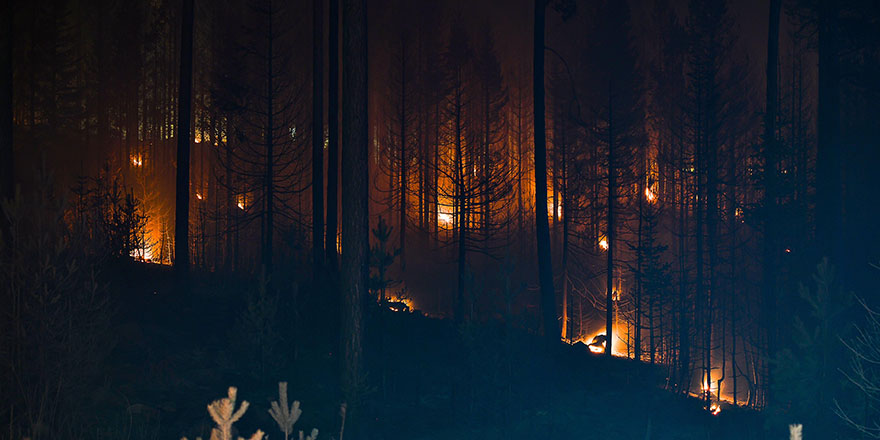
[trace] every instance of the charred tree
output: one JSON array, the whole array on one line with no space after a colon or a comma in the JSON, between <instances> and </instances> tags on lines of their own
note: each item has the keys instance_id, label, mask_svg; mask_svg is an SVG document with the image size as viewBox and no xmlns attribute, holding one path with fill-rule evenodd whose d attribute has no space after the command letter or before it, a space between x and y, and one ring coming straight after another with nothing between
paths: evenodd
<instances>
[{"instance_id":1,"label":"charred tree","mask_svg":"<svg viewBox=\"0 0 880 440\"><path fill-rule=\"evenodd\" d=\"M337 245L339 190L339 0L329 0L329 33L328 40L329 46L328 53L329 57L328 68L328 100L327 181L326 258L328 267L331 272L336 272L338 261Z\"/></svg>"},{"instance_id":2,"label":"charred tree","mask_svg":"<svg viewBox=\"0 0 880 440\"><path fill-rule=\"evenodd\" d=\"M14 187L13 175L14 171L13 142L13 42L14 35L13 22L14 13L12 0L3 1L2 11L3 21L0 25L0 68L0 104L0 200L9 200L13 197ZM0 219L0 233L5 241L9 232L6 216L2 215Z\"/></svg>"},{"instance_id":3,"label":"charred tree","mask_svg":"<svg viewBox=\"0 0 880 440\"><path fill-rule=\"evenodd\" d=\"M311 184L312 196L312 244L314 272L316 274L322 270L325 252L324 245L324 177L323 173L324 159L323 82L324 49L323 40L323 0L313 0L313 39L312 68L312 131L311 135L312 145L312 180Z\"/></svg>"},{"instance_id":4,"label":"charred tree","mask_svg":"<svg viewBox=\"0 0 880 440\"><path fill-rule=\"evenodd\" d=\"M535 198L535 210L537 253L541 297L542 323L545 337L548 343L556 343L559 337L559 328L557 320L555 292L553 285L553 279L547 206L547 162L544 75L545 27L546 4L545 0L535 0L533 47L533 80L534 136Z\"/></svg>"},{"instance_id":5,"label":"charred tree","mask_svg":"<svg viewBox=\"0 0 880 440\"><path fill-rule=\"evenodd\" d=\"M368 272L368 190L369 186L368 167L369 144L368 111L367 6L365 0L342 0L343 26L342 57L346 73L342 79L342 160L341 164L342 202L342 228L343 246L341 271L342 287L342 299L341 322L343 327L341 344L343 353L342 386L349 402L353 404L361 384L362 325L361 320L361 306L366 295L366 279Z\"/></svg>"},{"instance_id":6,"label":"charred tree","mask_svg":"<svg viewBox=\"0 0 880 440\"><path fill-rule=\"evenodd\" d=\"M764 198L763 203L764 213L762 285L763 320L766 334L767 354L770 359L774 357L776 334L776 275L778 271L778 238L779 234L778 215L778 200L779 186L777 176L779 165L779 150L776 131L776 122L778 111L778 89L779 28L781 0L770 0L768 32L766 78L766 97L765 101L763 158ZM770 377L766 377L764 381L770 383Z\"/></svg>"},{"instance_id":7,"label":"charred tree","mask_svg":"<svg viewBox=\"0 0 880 440\"><path fill-rule=\"evenodd\" d=\"M179 274L188 274L190 261L189 240L189 211L190 157L190 135L192 108L193 33L194 11L194 0L184 0L181 21L180 73L178 99L177 148L176 202L175 217L175 253L174 266Z\"/></svg>"}]
</instances>

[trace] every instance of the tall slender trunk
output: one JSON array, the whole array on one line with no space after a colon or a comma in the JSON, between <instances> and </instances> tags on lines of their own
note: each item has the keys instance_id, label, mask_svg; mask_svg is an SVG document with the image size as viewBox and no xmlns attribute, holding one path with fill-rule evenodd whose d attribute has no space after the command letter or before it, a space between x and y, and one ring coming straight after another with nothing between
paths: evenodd
<instances>
[{"instance_id":1,"label":"tall slender trunk","mask_svg":"<svg viewBox=\"0 0 880 440\"><path fill-rule=\"evenodd\" d=\"M638 209L636 256L637 261L636 265L635 278L636 288L634 316L634 336L633 340L634 352L634 359L641 361L642 346L641 335L643 309L642 311L643 259L643 244L642 240L644 212L643 205L646 194L646 190L645 147L640 148L641 153L639 158L640 164L639 182L636 196ZM650 354L653 364L653 328L651 328L651 337L650 341L651 347ZM651 314L653 310L649 309L648 313Z\"/></svg>"},{"instance_id":2,"label":"tall slender trunk","mask_svg":"<svg viewBox=\"0 0 880 440\"><path fill-rule=\"evenodd\" d=\"M775 349L776 317L775 307L776 301L775 295L778 254L777 200L778 194L777 174L779 157L776 136L776 118L778 111L778 55L781 0L770 0L766 76L766 105L764 119L764 232L762 247L762 282L763 318L766 335L766 354L772 358ZM766 393L771 389L767 385ZM768 375L766 383L770 384Z\"/></svg>"},{"instance_id":3,"label":"tall slender trunk","mask_svg":"<svg viewBox=\"0 0 880 440\"><path fill-rule=\"evenodd\" d=\"M401 89L399 114L400 122L400 147L399 156L400 166L399 187L400 191L399 218L399 231L400 267L403 272L405 269L405 245L407 214L407 185L408 181L407 132L407 127L406 120L408 114L406 98L407 94L406 45L406 37L401 39Z\"/></svg>"},{"instance_id":4,"label":"tall slender trunk","mask_svg":"<svg viewBox=\"0 0 880 440\"><path fill-rule=\"evenodd\" d=\"M14 193L13 124L13 43L14 36L13 25L13 4L12 0L5 0L3 4L2 14L3 19L0 30L0 201L11 199ZM9 229L5 215L0 215L0 233L4 238L8 237Z\"/></svg>"},{"instance_id":5,"label":"tall slender trunk","mask_svg":"<svg viewBox=\"0 0 880 440\"><path fill-rule=\"evenodd\" d=\"M339 155L339 0L329 0L329 34L328 41L329 45L328 82L328 131L327 200L326 253L327 263L331 271L335 272L337 268L337 231L338 227Z\"/></svg>"},{"instance_id":6,"label":"tall slender trunk","mask_svg":"<svg viewBox=\"0 0 880 440\"><path fill-rule=\"evenodd\" d=\"M546 6L544 0L535 0L533 58L534 131L535 195L537 255L541 296L542 321L545 337L549 343L556 343L559 337L559 326L557 320L555 293L553 282L547 203L547 179L544 71L544 39Z\"/></svg>"},{"instance_id":7,"label":"tall slender trunk","mask_svg":"<svg viewBox=\"0 0 880 440\"><path fill-rule=\"evenodd\" d=\"M190 137L192 100L193 38L194 0L184 0L182 14L179 90L178 97L177 152L175 230L175 254L174 267L180 275L188 274L190 261L189 250L189 191L190 169ZM135 134L136 130L127 134L128 138Z\"/></svg>"},{"instance_id":8,"label":"tall slender trunk","mask_svg":"<svg viewBox=\"0 0 880 440\"><path fill-rule=\"evenodd\" d=\"M572 330L572 326L570 322L571 317L569 311L571 305L571 301L569 297L569 273L568 269L569 251L569 230L570 224L569 215L569 211L570 206L568 196L568 147L565 136L565 125L563 122L562 135L563 141L560 146L561 166L560 192L563 209L561 213L562 230L561 234L562 258L561 256L562 284L562 329L561 336L571 342L573 339Z\"/></svg>"},{"instance_id":9,"label":"tall slender trunk","mask_svg":"<svg viewBox=\"0 0 880 440\"><path fill-rule=\"evenodd\" d=\"M274 38L273 29L274 13L272 0L268 1L267 45L267 56L266 61L267 65L266 98L266 110L265 145L266 151L264 176L264 204L265 208L263 226L262 265L266 275L270 276L272 272L274 225L274 103L273 95L274 91L274 74L273 70L274 52Z\"/></svg>"},{"instance_id":10,"label":"tall slender trunk","mask_svg":"<svg viewBox=\"0 0 880 440\"><path fill-rule=\"evenodd\" d=\"M361 386L361 369L362 341L361 306L365 296L368 237L368 190L369 186L368 165L369 149L368 102L367 7L366 0L343 0L342 6L343 20L343 36L342 53L345 70L342 80L342 160L341 164L342 204L345 208L342 213L342 228L343 246L341 272L342 286L342 307L341 311L343 367L342 372L342 386L350 405L353 405Z\"/></svg>"},{"instance_id":11,"label":"tall slender trunk","mask_svg":"<svg viewBox=\"0 0 880 440\"><path fill-rule=\"evenodd\" d=\"M318 275L322 269L325 250L324 245L324 179L323 172L324 162L323 158L324 140L323 101L323 56L324 52L323 41L323 0L313 0L313 66L312 73L313 87L312 96L313 100L312 115L312 215L313 263L314 267L313 274Z\"/></svg>"},{"instance_id":12,"label":"tall slender trunk","mask_svg":"<svg viewBox=\"0 0 880 440\"><path fill-rule=\"evenodd\" d=\"M609 83L608 110L608 128L607 177L607 225L606 240L608 247L607 251L606 272L606 343L604 355L611 357L612 353L613 337L614 298L613 294L614 270L615 228L614 207L616 196L616 177L614 149L615 147L612 90Z\"/></svg>"},{"instance_id":13,"label":"tall slender trunk","mask_svg":"<svg viewBox=\"0 0 880 440\"><path fill-rule=\"evenodd\" d=\"M455 168L454 211L454 217L457 245L457 294L455 316L456 321L464 321L465 313L464 295L465 285L465 273L467 266L466 258L467 228L467 206L465 198L465 180L468 174L463 152L463 126L462 116L463 106L461 92L462 73L460 68L457 74L457 87L455 91L455 114L454 119L455 137L455 155L454 164Z\"/></svg>"},{"instance_id":14,"label":"tall slender trunk","mask_svg":"<svg viewBox=\"0 0 880 440\"><path fill-rule=\"evenodd\" d=\"M679 217L678 239L679 289L678 300L679 324L678 341L679 351L678 355L679 363L678 387L686 392L690 389L690 319L690 310L688 298L688 285L687 250L688 242L687 238L688 228L688 211L687 178L681 168L678 172L679 178ZM682 168L686 166L684 146L680 144L678 163Z\"/></svg>"},{"instance_id":15,"label":"tall slender trunk","mask_svg":"<svg viewBox=\"0 0 880 440\"><path fill-rule=\"evenodd\" d=\"M732 397L734 405L738 404L737 385L737 312L737 251L737 236L738 232L737 201L736 163L737 159L734 151L732 150L730 159L728 174L728 180L730 183L730 197L732 201L728 216L731 239L730 252L730 272L731 294L729 307L730 321L731 351L732 393Z\"/></svg>"}]
</instances>

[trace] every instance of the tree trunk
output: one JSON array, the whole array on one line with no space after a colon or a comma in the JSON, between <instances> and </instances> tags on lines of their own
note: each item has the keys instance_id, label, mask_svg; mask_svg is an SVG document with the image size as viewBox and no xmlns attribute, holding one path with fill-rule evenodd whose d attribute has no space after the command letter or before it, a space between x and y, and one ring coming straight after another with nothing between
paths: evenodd
<instances>
[{"instance_id":1,"label":"tree trunk","mask_svg":"<svg viewBox=\"0 0 880 440\"><path fill-rule=\"evenodd\" d=\"M764 178L765 182L764 195L764 224L762 288L764 323L766 333L767 355L772 358L775 349L776 317L775 307L776 301L775 294L778 253L777 200L778 187L777 182L778 152L775 123L778 110L778 55L781 0L770 0L766 77L766 106L764 118ZM769 383L769 374L764 383ZM764 387L769 391L770 387Z\"/></svg>"},{"instance_id":2,"label":"tree trunk","mask_svg":"<svg viewBox=\"0 0 880 440\"><path fill-rule=\"evenodd\" d=\"M342 84L343 103L342 108L342 160L341 164L342 204L345 208L342 213L342 225L343 247L341 272L342 286L342 308L341 312L343 365L342 376L342 388L352 405L361 385L361 364L362 342L361 305L365 295L368 240L368 190L369 186L368 167L369 143L367 88L368 84L367 23L366 0L343 0L343 60L345 67Z\"/></svg>"},{"instance_id":3,"label":"tree trunk","mask_svg":"<svg viewBox=\"0 0 880 440\"><path fill-rule=\"evenodd\" d=\"M407 106L406 98L407 94L407 82L406 57L407 55L406 36L401 39L401 88L399 116L400 120L400 149L399 153L400 169L400 179L399 183L400 187L399 224L399 231L400 267L403 272L405 269L405 247L407 204L407 183L408 181L407 154Z\"/></svg>"},{"instance_id":4,"label":"tree trunk","mask_svg":"<svg viewBox=\"0 0 880 440\"><path fill-rule=\"evenodd\" d=\"M328 83L328 134L327 197L326 252L327 264L330 270L336 272L337 266L338 190L339 176L338 172L339 162L339 43L339 0L329 0L329 35L328 39L329 47Z\"/></svg>"},{"instance_id":5,"label":"tree trunk","mask_svg":"<svg viewBox=\"0 0 880 440\"><path fill-rule=\"evenodd\" d=\"M274 16L272 1L268 2L267 44L267 71L266 94L266 111L267 123L265 129L265 145L266 151L264 176L264 204L265 208L263 226L262 263L267 278L272 274L273 266L274 206L274 104L273 98L274 92L274 74L273 70L274 44L273 24Z\"/></svg>"},{"instance_id":6,"label":"tree trunk","mask_svg":"<svg viewBox=\"0 0 880 440\"><path fill-rule=\"evenodd\" d=\"M189 271L189 196L190 162L190 138L192 95L193 41L194 0L183 0L181 36L180 59L179 93L178 97L177 148L175 232L175 253L174 266L179 274L184 275Z\"/></svg>"},{"instance_id":7,"label":"tree trunk","mask_svg":"<svg viewBox=\"0 0 880 440\"><path fill-rule=\"evenodd\" d=\"M611 88L609 86L608 115L608 143L607 166L607 228L606 235L607 248L606 274L606 343L604 355L612 356L613 334L614 301L613 294L614 268L615 228L614 207L616 196L616 176L614 150L614 129L613 106Z\"/></svg>"},{"instance_id":8,"label":"tree trunk","mask_svg":"<svg viewBox=\"0 0 880 440\"><path fill-rule=\"evenodd\" d=\"M544 59L545 0L535 0L533 62L534 123L535 198L537 252L544 335L549 343L556 343L559 338L559 328L557 320L555 294L553 282L547 204L547 177L545 116Z\"/></svg>"},{"instance_id":9,"label":"tree trunk","mask_svg":"<svg viewBox=\"0 0 880 440\"><path fill-rule=\"evenodd\" d=\"M2 16L4 17L0 33L0 79L0 120L0 200L12 199L14 193L14 182L13 175L14 171L13 150L13 59L13 4L12 0L5 0L3 4ZM5 240L9 232L5 215L0 215L0 232Z\"/></svg>"},{"instance_id":10,"label":"tree trunk","mask_svg":"<svg viewBox=\"0 0 880 440\"><path fill-rule=\"evenodd\" d=\"M312 75L313 79L312 138L312 201L313 275L319 274L323 266L324 248L324 192L323 163L324 135L323 108L323 0L313 0L313 68Z\"/></svg>"}]
</instances>

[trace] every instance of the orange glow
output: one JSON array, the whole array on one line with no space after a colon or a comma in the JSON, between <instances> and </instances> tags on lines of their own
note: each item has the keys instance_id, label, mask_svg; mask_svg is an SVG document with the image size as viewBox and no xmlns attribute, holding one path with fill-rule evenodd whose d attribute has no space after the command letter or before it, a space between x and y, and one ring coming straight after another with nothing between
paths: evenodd
<instances>
[{"instance_id":1,"label":"orange glow","mask_svg":"<svg viewBox=\"0 0 880 440\"><path fill-rule=\"evenodd\" d=\"M143 162L143 160L142 156L138 155L132 155L131 158L131 162L133 166L138 167L142 166Z\"/></svg>"},{"instance_id":2,"label":"orange glow","mask_svg":"<svg viewBox=\"0 0 880 440\"><path fill-rule=\"evenodd\" d=\"M130 256L134 259L138 261L149 262L153 262L153 254L152 250L150 246L144 246L146 247L134 249L130 252Z\"/></svg>"},{"instance_id":3,"label":"orange glow","mask_svg":"<svg viewBox=\"0 0 880 440\"><path fill-rule=\"evenodd\" d=\"M130 257L137 261L147 263L170 265L171 263L167 249L163 255L162 248L164 242L164 246L172 246L167 241L167 236L166 240L162 240L162 234L159 220L155 218L151 218L148 222L142 234L142 241L139 247L130 251Z\"/></svg>"},{"instance_id":4,"label":"orange glow","mask_svg":"<svg viewBox=\"0 0 880 440\"><path fill-rule=\"evenodd\" d=\"M416 307L412 299L404 294L399 293L389 293L389 294L385 301L386 306L389 310L397 312L406 312L411 313L415 311Z\"/></svg>"},{"instance_id":5,"label":"orange glow","mask_svg":"<svg viewBox=\"0 0 880 440\"><path fill-rule=\"evenodd\" d=\"M655 193L649 188L651 187L646 187L645 191L645 195L648 202L652 202L655 201L656 197Z\"/></svg>"},{"instance_id":6,"label":"orange glow","mask_svg":"<svg viewBox=\"0 0 880 440\"><path fill-rule=\"evenodd\" d=\"M196 193L196 198L199 200L203 200L203 198L202 194L198 193Z\"/></svg>"},{"instance_id":7,"label":"orange glow","mask_svg":"<svg viewBox=\"0 0 880 440\"><path fill-rule=\"evenodd\" d=\"M557 221L561 220L562 214L562 209L560 205L554 205L551 199L547 204L548 219Z\"/></svg>"},{"instance_id":8,"label":"orange glow","mask_svg":"<svg viewBox=\"0 0 880 440\"><path fill-rule=\"evenodd\" d=\"M441 199L441 203L438 204L437 213L437 220L440 226L445 228L450 227L454 225L454 219L453 215L452 208L449 203L444 203Z\"/></svg>"},{"instance_id":9,"label":"orange glow","mask_svg":"<svg viewBox=\"0 0 880 440\"><path fill-rule=\"evenodd\" d=\"M246 208L246 200L244 195L241 195L237 196L237 207L241 210L245 210Z\"/></svg>"},{"instance_id":10,"label":"orange glow","mask_svg":"<svg viewBox=\"0 0 880 440\"><path fill-rule=\"evenodd\" d=\"M605 338L605 330L603 327L602 329L593 334L592 334L587 337L579 338L573 343L581 342L585 344L591 352L599 354L604 353L607 341ZM625 344L622 344L622 341L618 340L617 342L612 342L611 351L613 356L620 357L625 357L627 356ZM622 335L621 330L616 326L613 327L613 335ZM618 336L613 336L613 339L618 339Z\"/></svg>"}]
</instances>

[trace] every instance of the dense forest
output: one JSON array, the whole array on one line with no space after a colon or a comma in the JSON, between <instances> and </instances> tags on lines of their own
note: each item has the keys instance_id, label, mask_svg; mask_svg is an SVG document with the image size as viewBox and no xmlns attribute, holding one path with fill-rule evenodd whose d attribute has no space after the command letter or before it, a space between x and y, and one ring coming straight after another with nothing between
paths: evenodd
<instances>
[{"instance_id":1,"label":"dense forest","mask_svg":"<svg viewBox=\"0 0 880 440\"><path fill-rule=\"evenodd\" d=\"M275 421L287 439L298 419L320 437L390 438L584 436L599 438L765 438L785 436L789 424L800 424L807 438L880 438L880 228L876 170L880 160L880 4L870 0L482 0L478 1L336 0L4 0L0 33L0 283L0 427L0 437L12 439L148 439L173 436L237 439L236 392L203 408L232 384L251 396L281 394L268 412L259 397L241 424L259 440Z\"/></svg>"}]
</instances>

